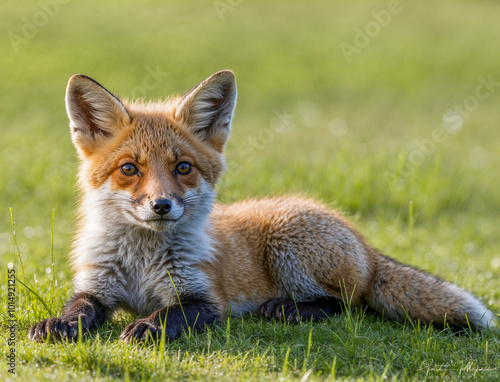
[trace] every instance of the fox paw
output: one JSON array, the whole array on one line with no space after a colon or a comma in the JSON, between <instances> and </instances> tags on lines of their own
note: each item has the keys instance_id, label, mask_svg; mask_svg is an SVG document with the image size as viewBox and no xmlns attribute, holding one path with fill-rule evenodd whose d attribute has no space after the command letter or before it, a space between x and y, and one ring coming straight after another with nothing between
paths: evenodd
<instances>
[{"instance_id":1,"label":"fox paw","mask_svg":"<svg viewBox=\"0 0 500 382\"><path fill-rule=\"evenodd\" d=\"M340 299L332 296L328 297L324 297L309 301L297 302L289 298L279 297L271 299L264 303L260 309L262 315L268 319L274 318L280 321L284 321L288 323L296 323L302 320L321 320L331 315L341 313L345 305Z\"/></svg>"},{"instance_id":2,"label":"fox paw","mask_svg":"<svg viewBox=\"0 0 500 382\"><path fill-rule=\"evenodd\" d=\"M62 316L61 317L46 319L32 326L29 330L28 335L29 339L39 342L45 341L49 339L54 340L70 339L73 340L78 337L79 322L78 318ZM85 319L81 316L80 320L83 333L89 329Z\"/></svg>"},{"instance_id":3,"label":"fox paw","mask_svg":"<svg viewBox=\"0 0 500 382\"><path fill-rule=\"evenodd\" d=\"M277 297L269 300L260 306L260 312L265 318L270 319L275 318L276 320L283 321L289 323L296 323L300 321L301 317L298 312L297 305L294 300L286 298L281 297Z\"/></svg>"},{"instance_id":4,"label":"fox paw","mask_svg":"<svg viewBox=\"0 0 500 382\"><path fill-rule=\"evenodd\" d=\"M142 318L144 319L139 319L131 323L125 328L120 337L125 343L136 342L144 342L149 336L155 341L160 341L162 333L162 329L161 326L149 318ZM166 340L176 337L176 331L171 328L168 331L168 327L165 334Z\"/></svg>"}]
</instances>

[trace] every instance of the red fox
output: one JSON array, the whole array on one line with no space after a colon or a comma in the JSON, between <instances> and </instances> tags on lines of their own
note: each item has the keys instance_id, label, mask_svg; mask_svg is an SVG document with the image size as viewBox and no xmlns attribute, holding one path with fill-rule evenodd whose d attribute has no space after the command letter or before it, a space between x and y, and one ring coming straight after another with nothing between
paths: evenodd
<instances>
[{"instance_id":1,"label":"red fox","mask_svg":"<svg viewBox=\"0 0 500 382\"><path fill-rule=\"evenodd\" d=\"M227 314L237 315L259 311L266 318L290 322L321 319L350 307L368 306L394 321L419 320L422 324L447 325L455 329L483 329L494 324L494 315L471 293L418 269L402 264L377 252L338 213L312 201L297 197L250 200L230 205L215 204L215 187L225 167L223 150L230 133L237 92L235 78L231 71L223 70L211 76L183 96L152 103L130 102L118 98L92 79L82 75L72 75L67 86L66 101L72 139L81 160L78 182L81 192L78 229L71 257L74 271L74 296L66 303L62 317L46 319L30 328L29 337L34 340L74 338L78 335L78 321L84 331L100 326L119 308L144 317L129 324L120 336L126 342L144 340L149 337L173 339L188 327L197 330L218 322Z\"/></svg>"}]
</instances>

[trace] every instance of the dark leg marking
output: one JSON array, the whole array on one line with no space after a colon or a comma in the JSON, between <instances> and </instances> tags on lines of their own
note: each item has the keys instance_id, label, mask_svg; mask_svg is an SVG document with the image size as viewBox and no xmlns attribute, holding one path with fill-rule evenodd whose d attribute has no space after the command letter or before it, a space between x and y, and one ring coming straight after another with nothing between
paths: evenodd
<instances>
[{"instance_id":1,"label":"dark leg marking","mask_svg":"<svg viewBox=\"0 0 500 382\"><path fill-rule=\"evenodd\" d=\"M165 337L167 340L176 338L185 330L189 327L196 331L204 329L205 325L210 325L219 321L219 313L212 304L203 301L201 302L190 302L182 305L182 308L178 305L160 309L152 314L148 318L139 319L129 324L119 337L127 343L133 340L140 342L145 340L150 335L157 341L161 340L162 326L165 331Z\"/></svg>"},{"instance_id":2,"label":"dark leg marking","mask_svg":"<svg viewBox=\"0 0 500 382\"><path fill-rule=\"evenodd\" d=\"M269 300L260 306L260 312L265 318L270 319L274 318L280 321L284 321L288 323L296 323L302 320L308 321L324 319L328 316L342 312L344 305L342 301L334 297L322 298L306 302L296 302L292 299L282 297L278 297Z\"/></svg>"},{"instance_id":3,"label":"dark leg marking","mask_svg":"<svg viewBox=\"0 0 500 382\"><path fill-rule=\"evenodd\" d=\"M79 318L81 322L82 334L103 324L107 318L107 309L97 298L92 295L85 293L77 294L65 304L64 313L61 317L46 319L32 326L29 330L28 335L30 339L40 342L46 340L50 334L50 339L55 340L60 340L64 338L75 339L78 337L78 332Z\"/></svg>"}]
</instances>

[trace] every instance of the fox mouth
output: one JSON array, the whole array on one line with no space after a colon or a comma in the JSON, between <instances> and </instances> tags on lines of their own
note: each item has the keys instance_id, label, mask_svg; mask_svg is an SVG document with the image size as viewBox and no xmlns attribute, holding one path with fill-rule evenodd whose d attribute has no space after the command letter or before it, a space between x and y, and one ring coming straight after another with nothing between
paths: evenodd
<instances>
[{"instance_id":1,"label":"fox mouth","mask_svg":"<svg viewBox=\"0 0 500 382\"><path fill-rule=\"evenodd\" d=\"M137 217L134 213L128 212L127 215L137 224L149 227L150 229L163 231L176 224L184 215L184 213L180 216L176 218L169 217L168 215L164 215L156 217Z\"/></svg>"},{"instance_id":2,"label":"fox mouth","mask_svg":"<svg viewBox=\"0 0 500 382\"><path fill-rule=\"evenodd\" d=\"M172 229L177 225L179 220L181 219L183 215L182 214L179 218L175 219L166 217L162 217L149 219L144 219L142 220L143 224L147 225L149 228L155 231L161 232L162 231L168 231Z\"/></svg>"},{"instance_id":3,"label":"fox mouth","mask_svg":"<svg viewBox=\"0 0 500 382\"><path fill-rule=\"evenodd\" d=\"M175 222L179 221L182 217L184 215L182 215L178 218L174 219L166 217L162 217L151 219L137 219L145 222Z\"/></svg>"}]
</instances>

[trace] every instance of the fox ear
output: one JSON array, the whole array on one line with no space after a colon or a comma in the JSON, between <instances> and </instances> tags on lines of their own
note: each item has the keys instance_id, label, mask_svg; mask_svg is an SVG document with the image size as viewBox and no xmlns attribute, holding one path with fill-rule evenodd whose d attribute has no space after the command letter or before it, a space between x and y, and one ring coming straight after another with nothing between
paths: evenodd
<instances>
[{"instance_id":1,"label":"fox ear","mask_svg":"<svg viewBox=\"0 0 500 382\"><path fill-rule=\"evenodd\" d=\"M233 72L229 70L224 70L214 74L201 83L184 96L176 110L175 116L184 123L191 132L210 144L218 151L222 152L230 133L232 117L236 103L237 92L235 78Z\"/></svg>"},{"instance_id":2,"label":"fox ear","mask_svg":"<svg viewBox=\"0 0 500 382\"><path fill-rule=\"evenodd\" d=\"M124 127L122 126L131 120L124 106L116 97L95 81L88 77L81 75L73 75L69 80L66 91L66 96L65 100L67 113L70 120L70 127L73 141L79 152L85 155L89 155L96 149Z\"/></svg>"}]
</instances>

